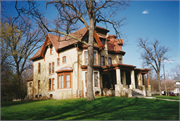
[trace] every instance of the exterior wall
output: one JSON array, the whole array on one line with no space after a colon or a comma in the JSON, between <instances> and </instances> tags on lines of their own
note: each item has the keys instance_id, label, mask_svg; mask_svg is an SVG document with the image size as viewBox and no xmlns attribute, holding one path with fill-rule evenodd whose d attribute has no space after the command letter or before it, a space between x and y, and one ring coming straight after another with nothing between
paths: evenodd
<instances>
[{"instance_id":1,"label":"exterior wall","mask_svg":"<svg viewBox=\"0 0 180 121\"><path fill-rule=\"evenodd\" d=\"M94 95L98 90L100 95L101 91L101 81L100 72L98 70L94 70L93 73L93 89ZM87 89L87 87L85 85L85 73L88 71L86 70L87 71L82 71L83 84L84 88L83 92L85 97L86 97ZM94 76L94 72L97 72L98 74L98 85L96 88L95 85Z\"/></svg>"},{"instance_id":2,"label":"exterior wall","mask_svg":"<svg viewBox=\"0 0 180 121\"><path fill-rule=\"evenodd\" d=\"M27 83L27 95L31 96L33 93L33 83L34 82L30 81L28 82ZM31 82L31 87L30 85Z\"/></svg>"},{"instance_id":3,"label":"exterior wall","mask_svg":"<svg viewBox=\"0 0 180 121\"><path fill-rule=\"evenodd\" d=\"M77 90L77 69L77 51L75 47L59 53L59 54L56 52L54 46L53 49L53 54L50 54L50 47L47 48L45 55L45 59L41 59L36 61L34 61L34 96L40 94L43 96L45 95L48 96L51 94L53 94L53 98L60 99L68 98L72 98L73 92L73 90ZM58 75L55 71L59 70L59 69L67 66L69 66L73 68L73 72L71 72L71 88L69 89L57 89L57 75ZM55 87L54 85L54 90L49 91L49 79L51 79L54 78L55 83L54 81ZM49 74L49 63L51 63L51 71L52 69L52 62L54 62L54 73ZM38 72L38 63L41 63L41 72L39 75ZM60 58L60 64L58 67L57 64L57 58ZM63 63L62 61L64 56L66 56L66 63ZM38 80L40 80L40 89L38 89Z\"/></svg>"},{"instance_id":4,"label":"exterior wall","mask_svg":"<svg viewBox=\"0 0 180 121\"><path fill-rule=\"evenodd\" d=\"M108 57L111 57L112 61L112 64L116 64L119 63L119 59L121 59L123 64L123 61L122 55L116 54L108 54Z\"/></svg>"}]
</instances>

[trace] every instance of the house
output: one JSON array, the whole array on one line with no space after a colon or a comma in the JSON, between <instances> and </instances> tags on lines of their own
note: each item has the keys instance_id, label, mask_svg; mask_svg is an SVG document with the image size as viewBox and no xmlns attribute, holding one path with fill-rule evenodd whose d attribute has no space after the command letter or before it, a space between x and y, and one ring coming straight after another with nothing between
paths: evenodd
<instances>
[{"instance_id":1,"label":"house","mask_svg":"<svg viewBox=\"0 0 180 121\"><path fill-rule=\"evenodd\" d=\"M42 46L35 54L30 60L34 61L33 62L33 80L28 82L28 91L27 96L32 98L36 98L40 97L45 96L56 99L79 98L87 96L87 74L88 52L87 50L88 46L83 43L88 43L88 30L85 28L83 28L71 34L73 36L82 40L82 42L67 36L60 37L55 35L47 34L46 38ZM123 43L124 45L123 39L119 39L114 35L108 35L109 30L101 27L96 26L94 34L94 50L93 85L94 96L106 95L109 96L113 95L118 96L126 96L131 97L138 94L143 96L150 95L151 89L149 82L148 73L149 69L140 69L132 65L124 64L123 59L125 53L122 49ZM148 85L148 89L145 89L145 79L147 79ZM145 78L143 77L148 76Z\"/></svg>"},{"instance_id":2,"label":"house","mask_svg":"<svg viewBox=\"0 0 180 121\"><path fill-rule=\"evenodd\" d=\"M177 94L180 94L180 75L179 75L173 79L175 80L176 87L173 92Z\"/></svg>"}]
</instances>

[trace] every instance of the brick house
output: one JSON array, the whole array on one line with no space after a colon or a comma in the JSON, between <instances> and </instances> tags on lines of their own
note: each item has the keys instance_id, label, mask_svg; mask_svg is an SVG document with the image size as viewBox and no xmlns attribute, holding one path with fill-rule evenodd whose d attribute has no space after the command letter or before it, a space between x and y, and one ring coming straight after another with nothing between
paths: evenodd
<instances>
[{"instance_id":1,"label":"brick house","mask_svg":"<svg viewBox=\"0 0 180 121\"><path fill-rule=\"evenodd\" d=\"M33 62L33 80L28 81L28 89L27 96L32 98L33 97L40 97L45 96L56 99L79 98L87 96L87 66L88 56L87 45L83 43L88 41L88 31L85 27L79 30L70 34L82 40L82 42L66 36L61 37L49 34L47 34L46 38L42 46L35 54L30 60L34 61ZM118 38L114 35L108 35L109 30L101 27L96 26L94 34L94 59L93 82L93 88L95 96L101 95L105 95L126 96L130 97L136 94L142 95L143 96L150 95L150 88L148 74L149 69L142 69L136 68L136 66L124 64L123 61L123 57L125 53L122 49L123 43L123 39L115 39ZM147 79L148 85L148 89L145 89L144 80ZM144 78L146 74L147 78Z\"/></svg>"}]
</instances>

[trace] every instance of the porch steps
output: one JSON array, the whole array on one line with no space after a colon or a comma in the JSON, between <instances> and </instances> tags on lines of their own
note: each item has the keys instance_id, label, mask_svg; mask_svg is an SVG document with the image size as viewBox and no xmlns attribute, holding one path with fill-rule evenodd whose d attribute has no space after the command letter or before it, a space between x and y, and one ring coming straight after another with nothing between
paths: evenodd
<instances>
[{"instance_id":1,"label":"porch steps","mask_svg":"<svg viewBox=\"0 0 180 121\"><path fill-rule=\"evenodd\" d=\"M144 97L144 96L141 92L140 94L140 89L139 92L136 88L135 91L133 88L132 93L132 97Z\"/></svg>"}]
</instances>

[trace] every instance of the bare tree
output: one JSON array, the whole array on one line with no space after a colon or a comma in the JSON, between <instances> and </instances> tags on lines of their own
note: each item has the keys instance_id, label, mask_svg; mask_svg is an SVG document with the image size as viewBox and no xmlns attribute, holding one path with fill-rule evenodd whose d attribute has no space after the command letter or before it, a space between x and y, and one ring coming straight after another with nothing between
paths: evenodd
<instances>
[{"instance_id":1,"label":"bare tree","mask_svg":"<svg viewBox=\"0 0 180 121\"><path fill-rule=\"evenodd\" d=\"M32 15L32 19L33 17L43 29L44 28L49 32L54 32L68 36L69 36L81 42L81 40L69 34L69 30L73 30L73 26L78 24L78 22L80 22L87 28L89 37L88 45L88 57L87 78L87 100L94 100L93 87L93 82L92 84L93 76L93 52L94 30L97 22L103 22L107 27L107 24L112 25L115 31L117 36L120 37L120 33L119 33L118 29L122 24L123 19L117 19L117 14L118 10L121 10L124 6L128 5L126 1L120 0L122 1L102 0L97 1L93 0L63 0L47 0L46 4L46 8L49 4L53 4L57 9L59 13L59 17L55 20L55 29L52 29L52 25L51 27L47 22L47 20L39 10L37 7L37 4L33 1L28 1L29 6L28 9L22 7L21 9L17 9L17 10L20 14L22 12L29 15ZM66 27L61 28L61 23L59 22L61 22L65 23ZM69 28L72 27L71 29Z\"/></svg>"},{"instance_id":2,"label":"bare tree","mask_svg":"<svg viewBox=\"0 0 180 121\"><path fill-rule=\"evenodd\" d=\"M158 83L159 87L159 91L160 95L162 95L161 92L161 85L160 76L161 64L162 60L163 60L167 59L166 54L169 50L169 48L164 46L161 46L159 41L157 40L156 40L153 42L149 43L147 38L143 40L142 38L139 38L138 42L138 46L143 49L143 52L141 53L141 57L143 60L145 65L146 63L147 67L148 65L152 66L152 67L155 71L157 75Z\"/></svg>"},{"instance_id":3,"label":"bare tree","mask_svg":"<svg viewBox=\"0 0 180 121\"><path fill-rule=\"evenodd\" d=\"M172 73L173 71L172 76L175 77L176 77L180 75L180 64L178 64L173 68L171 70Z\"/></svg>"},{"instance_id":4,"label":"bare tree","mask_svg":"<svg viewBox=\"0 0 180 121\"><path fill-rule=\"evenodd\" d=\"M32 65L27 63L30 56L33 52L41 46L40 41L41 43L44 38L44 36L42 33L40 29L33 30L32 24L30 20L28 18L20 19L22 18L17 19L13 24L13 18L6 18L8 19L4 19L1 24L1 44L3 44L2 48L3 52L2 51L1 58L3 59L1 62L1 66L5 63L12 67L13 72L16 74L17 82L19 87L17 89L18 94L18 98L22 98L22 84L23 86L22 74L25 70L30 69ZM7 57L6 55L7 53Z\"/></svg>"}]
</instances>

